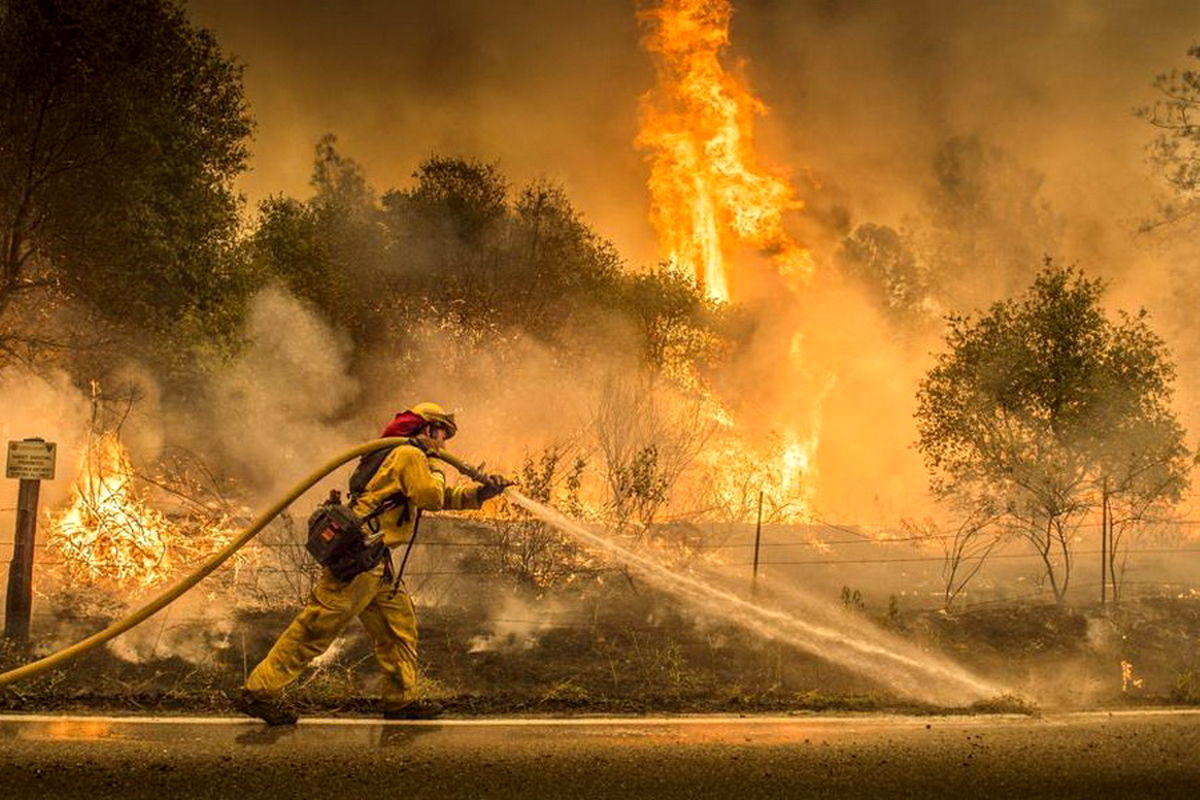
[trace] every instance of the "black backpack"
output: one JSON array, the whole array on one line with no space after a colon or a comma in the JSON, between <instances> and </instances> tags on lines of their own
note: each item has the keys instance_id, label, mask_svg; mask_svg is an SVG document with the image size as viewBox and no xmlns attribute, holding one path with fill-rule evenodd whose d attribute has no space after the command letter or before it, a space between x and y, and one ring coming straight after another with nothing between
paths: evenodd
<instances>
[{"instance_id":1,"label":"black backpack","mask_svg":"<svg viewBox=\"0 0 1200 800\"><path fill-rule=\"evenodd\" d=\"M350 508L354 501L365 490L371 479L395 446L373 451L362 456L349 482L350 496L348 504L343 504L340 491L333 490L327 500L317 507L308 520L307 551L338 580L346 582L376 566L387 555L387 548L382 541L367 543L367 531L378 531L378 516L389 509L404 505L402 516L407 513L407 498L400 494L387 498L365 517L361 518Z\"/></svg>"},{"instance_id":2,"label":"black backpack","mask_svg":"<svg viewBox=\"0 0 1200 800\"><path fill-rule=\"evenodd\" d=\"M327 568L338 581L348 582L359 574L375 567L385 556L387 549L383 541L367 544L364 527L370 521L357 516L349 506L342 503L340 492L333 490L328 499L315 510L308 520L308 534L306 549L318 563Z\"/></svg>"}]
</instances>

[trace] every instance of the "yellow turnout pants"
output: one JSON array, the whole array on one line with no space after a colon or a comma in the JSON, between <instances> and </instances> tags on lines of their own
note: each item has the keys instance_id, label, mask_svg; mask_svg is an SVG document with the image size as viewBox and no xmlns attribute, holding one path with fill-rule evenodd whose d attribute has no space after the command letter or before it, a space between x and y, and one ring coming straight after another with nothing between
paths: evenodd
<instances>
[{"instance_id":1,"label":"yellow turnout pants","mask_svg":"<svg viewBox=\"0 0 1200 800\"><path fill-rule=\"evenodd\" d=\"M384 563L346 583L336 580L325 570L306 605L276 642L266 657L250 674L245 688L264 701L277 699L285 686L292 682L311 661L325 651L353 618L358 617L373 639L376 658L384 674L382 697L385 708L395 708L405 705L413 699L416 675L417 628L412 602L402 584L393 592L393 583L384 577Z\"/></svg>"}]
</instances>

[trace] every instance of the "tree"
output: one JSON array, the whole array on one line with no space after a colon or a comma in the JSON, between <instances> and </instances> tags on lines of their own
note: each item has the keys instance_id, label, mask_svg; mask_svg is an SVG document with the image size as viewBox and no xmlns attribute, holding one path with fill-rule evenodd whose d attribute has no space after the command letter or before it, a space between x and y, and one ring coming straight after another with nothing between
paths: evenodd
<instances>
[{"instance_id":1,"label":"tree","mask_svg":"<svg viewBox=\"0 0 1200 800\"><path fill-rule=\"evenodd\" d=\"M942 552L943 610L949 612L953 604L983 567L994 550L1001 541L1001 534L994 524L996 520L993 509L984 506L974 508L967 507L951 526L953 533L948 533L932 520L904 520L901 527L913 534L915 539L935 544Z\"/></svg>"},{"instance_id":2,"label":"tree","mask_svg":"<svg viewBox=\"0 0 1200 800\"><path fill-rule=\"evenodd\" d=\"M462 244L479 247L490 228L505 217L508 212L508 185L495 164L485 164L477 161L435 156L422 163L413 175L418 184L410 190L390 193L384 201L389 205L405 203L429 224L446 227Z\"/></svg>"},{"instance_id":3,"label":"tree","mask_svg":"<svg viewBox=\"0 0 1200 800\"><path fill-rule=\"evenodd\" d=\"M338 151L336 139L327 135L317 145L310 199L274 197L263 203L248 249L258 275L279 280L354 338L356 359L372 359L376 347L387 347L389 360L414 356L421 350L413 342L430 334L452 339L455 354L472 358L481 346L500 359L518 334L539 340L561 353L591 354L599 339L621 339L620 350L636 350L645 362L684 385L726 355L743 322L736 312L713 306L693 283L672 272L627 273L614 246L589 227L560 186L535 180L510 197L510 184L496 165L438 155L418 165L411 188L387 191L377 200L360 165Z\"/></svg>"},{"instance_id":4,"label":"tree","mask_svg":"<svg viewBox=\"0 0 1200 800\"><path fill-rule=\"evenodd\" d=\"M243 97L240 67L223 55L209 32L192 28L180 7L170 0L10 0L0 10L0 314L33 290L54 285L89 301L110 317L162 332L177 325L230 328L238 315L228 302L246 293L245 277L232 253L237 224L237 201L229 182L245 166L247 138L252 128Z\"/></svg>"},{"instance_id":5,"label":"tree","mask_svg":"<svg viewBox=\"0 0 1200 800\"><path fill-rule=\"evenodd\" d=\"M316 143L311 181L313 195L305 201L276 195L260 203L258 225L249 238L248 246L256 272L262 277L280 280L291 292L321 311L329 322L348 332L356 345L355 352L382 339L389 316L400 306L387 281L395 240L382 221L383 213L360 165L338 151L336 137L327 134Z\"/></svg>"},{"instance_id":6,"label":"tree","mask_svg":"<svg viewBox=\"0 0 1200 800\"><path fill-rule=\"evenodd\" d=\"M933 165L933 182L925 194L924 213L927 224L918 228L915 245L920 261L927 266L926 280L946 309L982 306L997 286L1004 296L1017 291L1031 279L1042 256L1053 249L1060 236L1061 223L1042 196L1043 175L1021 163L1010 151L988 144L977 136L956 136L945 141L936 153Z\"/></svg>"},{"instance_id":7,"label":"tree","mask_svg":"<svg viewBox=\"0 0 1200 800\"><path fill-rule=\"evenodd\" d=\"M1153 105L1137 109L1136 114L1158 130L1148 147L1149 160L1153 169L1166 182L1171 196L1162 202L1159 219L1145 224L1144 229L1177 222L1192 215L1200 202L1200 123L1196 120L1200 112L1200 69L1173 69L1157 76L1153 84L1160 97ZM1186 51L1190 58L1200 60L1200 44Z\"/></svg>"},{"instance_id":8,"label":"tree","mask_svg":"<svg viewBox=\"0 0 1200 800\"><path fill-rule=\"evenodd\" d=\"M867 223L858 226L844 239L837 253L837 261L844 272L859 283L871 299L888 318L901 325L913 325L930 316L928 308L932 305L932 289L927 266L920 261L904 235L889 226Z\"/></svg>"},{"instance_id":9,"label":"tree","mask_svg":"<svg viewBox=\"0 0 1200 800\"><path fill-rule=\"evenodd\" d=\"M1096 455L1099 466L1095 478L1101 509L1102 549L1106 564L1101 577L1108 576L1113 603L1118 601L1128 538L1126 534L1166 513L1182 496L1188 485L1189 452L1184 443L1184 431L1169 407L1172 393L1170 382L1174 375L1164 344L1146 326L1144 310L1135 317L1122 317L1103 375L1109 383L1104 389L1104 401L1097 411L1098 422L1108 433L1098 445Z\"/></svg>"},{"instance_id":10,"label":"tree","mask_svg":"<svg viewBox=\"0 0 1200 800\"><path fill-rule=\"evenodd\" d=\"M459 324L489 327L499 306L496 295L504 262L506 224L509 217L508 182L495 165L471 160L435 156L421 163L412 176L417 182L411 189L387 191L383 197L384 221L396 244L389 272L394 293L430 301L437 313L452 315ZM517 280L504 288L519 295L529 287Z\"/></svg>"},{"instance_id":11,"label":"tree","mask_svg":"<svg viewBox=\"0 0 1200 800\"><path fill-rule=\"evenodd\" d=\"M598 398L590 425L601 456L603 476L608 492L608 510L615 529L623 531L633 524L643 533L649 533L679 480L715 432L716 424L706 420L701 412L702 400L675 396L670 387L659 383L655 374L647 373L632 379L612 377Z\"/></svg>"},{"instance_id":12,"label":"tree","mask_svg":"<svg viewBox=\"0 0 1200 800\"><path fill-rule=\"evenodd\" d=\"M1187 482L1188 460L1182 430L1170 408L1174 367L1163 341L1149 329L1144 311L1110 320L1099 305L1105 287L1076 270L1047 263L1023 297L995 303L988 312L973 317L950 316L945 350L920 384L918 395L918 446L931 470L934 493L960 504L981 519L995 515L1005 530L1029 543L1042 560L1044 574L1057 601L1063 602L1071 577L1074 537L1081 524L1119 496L1134 520L1140 508L1176 502Z\"/></svg>"}]
</instances>

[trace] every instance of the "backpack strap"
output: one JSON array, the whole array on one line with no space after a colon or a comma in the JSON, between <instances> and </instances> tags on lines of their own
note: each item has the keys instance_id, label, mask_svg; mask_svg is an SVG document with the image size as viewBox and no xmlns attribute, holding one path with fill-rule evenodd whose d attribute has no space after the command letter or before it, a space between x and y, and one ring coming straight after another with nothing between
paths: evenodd
<instances>
[{"instance_id":1,"label":"backpack strap","mask_svg":"<svg viewBox=\"0 0 1200 800\"><path fill-rule=\"evenodd\" d=\"M387 498L386 498L362 519L362 523L373 533L377 533L379 529L378 517L387 511L397 507L402 507L406 510L401 515L402 522L407 514L408 498L401 493L397 493Z\"/></svg>"},{"instance_id":2,"label":"backpack strap","mask_svg":"<svg viewBox=\"0 0 1200 800\"><path fill-rule=\"evenodd\" d=\"M420 526L422 511L418 509L415 516L414 524L411 536L406 546L404 555L400 565L395 575L392 580L392 589L388 599L394 598L398 591L399 586L403 581L404 572L417 537ZM389 555L389 568L391 565L391 560Z\"/></svg>"},{"instance_id":3,"label":"backpack strap","mask_svg":"<svg viewBox=\"0 0 1200 800\"><path fill-rule=\"evenodd\" d=\"M348 505L353 505L364 491L392 451L397 447L407 445L414 447L427 456L429 451L416 439L409 438L402 444L375 450L363 455L349 481L350 492ZM402 520L406 518L408 499L401 491L386 498L366 515L362 520L367 529L376 534L379 530L378 516L396 507L404 507L405 511L402 515Z\"/></svg>"}]
</instances>

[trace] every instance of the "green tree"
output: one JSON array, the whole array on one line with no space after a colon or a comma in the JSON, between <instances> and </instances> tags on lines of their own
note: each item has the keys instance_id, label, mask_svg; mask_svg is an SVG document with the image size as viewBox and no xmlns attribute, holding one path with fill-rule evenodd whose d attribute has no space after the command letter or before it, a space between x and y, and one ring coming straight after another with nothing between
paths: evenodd
<instances>
[{"instance_id":1,"label":"green tree","mask_svg":"<svg viewBox=\"0 0 1200 800\"><path fill-rule=\"evenodd\" d=\"M1179 221L1192 216L1200 203L1200 124L1196 121L1200 113L1200 69L1173 69L1157 76L1152 85L1160 95L1155 104L1135 110L1137 115L1155 128L1157 133L1148 146L1149 163L1167 185L1170 195L1162 200L1158 218L1144 224L1146 229ZM1200 44L1187 50L1188 57L1200 61Z\"/></svg>"},{"instance_id":2,"label":"green tree","mask_svg":"<svg viewBox=\"0 0 1200 800\"><path fill-rule=\"evenodd\" d=\"M384 202L389 205L407 205L412 212L428 224L444 228L466 246L479 246L490 229L508 214L508 183L495 164L487 164L472 160L434 156L422 163L413 175L417 182L413 189L390 193Z\"/></svg>"},{"instance_id":3,"label":"green tree","mask_svg":"<svg viewBox=\"0 0 1200 800\"><path fill-rule=\"evenodd\" d=\"M244 167L251 124L243 98L240 67L224 56L210 33L192 28L180 6L169 0L11 0L0 9L0 312L34 289L53 285L91 302L111 318L161 332L176 328L228 329L238 318L229 301L245 293L245 276L233 254L238 206L229 181Z\"/></svg>"},{"instance_id":4,"label":"green tree","mask_svg":"<svg viewBox=\"0 0 1200 800\"><path fill-rule=\"evenodd\" d=\"M1058 602L1063 602L1070 582L1075 537L1080 524L1101 515L1115 499L1129 512L1124 519L1132 525L1149 506L1175 503L1187 485L1189 462L1182 431L1170 407L1174 367L1164 342L1149 328L1144 311L1110 320L1100 305L1104 285L1076 270L1047 264L1022 297L995 303L985 314L950 317L945 349L918 387L918 446L931 470L933 491L977 517L995 517L1006 530L1029 543L1042 560L1044 574Z\"/></svg>"},{"instance_id":5,"label":"green tree","mask_svg":"<svg viewBox=\"0 0 1200 800\"><path fill-rule=\"evenodd\" d=\"M389 296L386 278L393 238L382 223L382 211L360 165L339 152L335 136L325 135L316 144L311 184L313 195L305 201L276 195L260 204L258 225L248 240L251 258L258 276L280 280L289 290L321 311L328 320L348 332L359 347L377 342L385 336Z\"/></svg>"},{"instance_id":6,"label":"green tree","mask_svg":"<svg viewBox=\"0 0 1200 800\"><path fill-rule=\"evenodd\" d=\"M396 244L389 270L394 292L410 298L428 300L439 313L452 315L459 324L487 328L494 324L494 312L505 304L497 301L494 292L501 271L509 209L507 181L495 165L472 160L434 156L421 164L412 176L416 182L412 188L386 192L383 197L384 218ZM524 286L505 287L517 294Z\"/></svg>"},{"instance_id":7,"label":"green tree","mask_svg":"<svg viewBox=\"0 0 1200 800\"><path fill-rule=\"evenodd\" d=\"M495 164L437 156L422 163L413 174L414 184L407 189L386 191L378 201L359 165L338 151L335 138L327 135L317 145L310 199L273 197L261 205L259 221L248 246L258 275L277 279L353 336L359 358L369 358L374 346L387 346L391 361L420 349L391 346L432 332L451 333L460 356L472 357L474 349L487 346L493 355L503 357L505 344L516 332L537 338L561 352L591 353L598 339L622 342L656 369L687 377L691 368L717 362L727 351L726 340L738 323L737 314L714 308L692 283L672 272L627 274L615 247L588 226L560 186L544 181L533 181L510 198L510 184Z\"/></svg>"}]
</instances>

